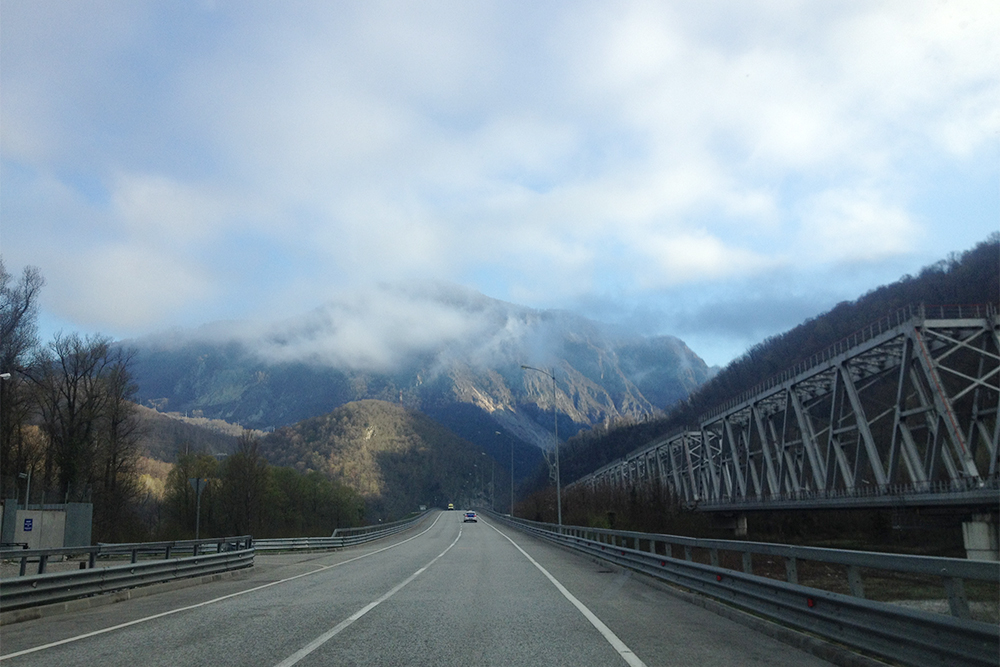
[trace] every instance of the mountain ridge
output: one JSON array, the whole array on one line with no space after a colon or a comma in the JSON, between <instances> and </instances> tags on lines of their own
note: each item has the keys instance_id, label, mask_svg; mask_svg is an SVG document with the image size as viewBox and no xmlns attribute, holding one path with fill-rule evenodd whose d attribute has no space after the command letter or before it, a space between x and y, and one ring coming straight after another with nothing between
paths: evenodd
<instances>
[{"instance_id":1,"label":"mountain ridge","mask_svg":"<svg viewBox=\"0 0 1000 667\"><path fill-rule=\"evenodd\" d=\"M542 373L521 369L526 364L556 375L555 407L562 439L599 424L639 421L660 413L710 377L714 371L680 340L670 336L643 337L621 334L604 325L564 311L541 311L505 303L465 289L387 288L369 295L372 301L355 298L331 302L303 316L275 324L217 323L189 333L177 331L124 343L136 348L135 373L141 403L166 411L196 414L262 430L278 428L323 414L354 400L378 399L425 412L461 436L497 456L516 439L520 455L553 446L553 382Z\"/></svg>"}]
</instances>

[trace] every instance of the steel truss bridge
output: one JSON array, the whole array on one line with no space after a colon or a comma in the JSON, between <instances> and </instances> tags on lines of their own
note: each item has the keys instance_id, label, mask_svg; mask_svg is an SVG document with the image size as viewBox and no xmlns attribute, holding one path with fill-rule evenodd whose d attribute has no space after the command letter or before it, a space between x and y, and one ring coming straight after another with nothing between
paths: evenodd
<instances>
[{"instance_id":1,"label":"steel truss bridge","mask_svg":"<svg viewBox=\"0 0 1000 667\"><path fill-rule=\"evenodd\" d=\"M663 437L574 483L598 489L660 488L688 507L707 510L800 509L827 507L894 507L961 506L997 508L1000 503L998 456L1000 392L1000 318L993 304L985 306L912 307L889 316L704 415L699 426Z\"/></svg>"}]
</instances>

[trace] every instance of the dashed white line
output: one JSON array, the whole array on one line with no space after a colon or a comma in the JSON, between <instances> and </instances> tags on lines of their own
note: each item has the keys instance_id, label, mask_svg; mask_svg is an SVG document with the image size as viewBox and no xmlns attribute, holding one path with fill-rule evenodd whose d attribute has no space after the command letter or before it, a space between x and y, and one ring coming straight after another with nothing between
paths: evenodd
<instances>
[{"instance_id":1,"label":"dashed white line","mask_svg":"<svg viewBox=\"0 0 1000 667\"><path fill-rule=\"evenodd\" d=\"M202 602L134 620L124 623L16 652L0 656L1 661L41 651L150 621L197 608L206 606L308 576L380 553L399 546L419 537L433 528L442 515L440 513L433 523L425 530L402 541L350 559L333 564L319 567L311 571L255 587Z\"/></svg>"},{"instance_id":2,"label":"dashed white line","mask_svg":"<svg viewBox=\"0 0 1000 667\"><path fill-rule=\"evenodd\" d=\"M451 544L442 552L402 582L380 597L367 605L328 631L319 636L307 645L278 664L276 667L291 667L330 640L380 604L393 596L411 582L454 547L462 536L462 530L460 526L459 534Z\"/></svg>"}]
</instances>

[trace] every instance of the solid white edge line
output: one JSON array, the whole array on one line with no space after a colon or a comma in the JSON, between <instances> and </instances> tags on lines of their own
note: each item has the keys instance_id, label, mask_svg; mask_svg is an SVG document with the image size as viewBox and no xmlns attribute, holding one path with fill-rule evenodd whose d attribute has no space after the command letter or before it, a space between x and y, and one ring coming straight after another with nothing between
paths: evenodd
<instances>
[{"instance_id":1,"label":"solid white edge line","mask_svg":"<svg viewBox=\"0 0 1000 667\"><path fill-rule=\"evenodd\" d=\"M609 627L605 624L571 593L552 575L523 549L511 538L490 523L484 522L507 540L531 562L584 616L602 635L605 639L618 653L626 663L633 667L646 667L645 663L634 654L625 643L620 640Z\"/></svg>"},{"instance_id":2,"label":"solid white edge line","mask_svg":"<svg viewBox=\"0 0 1000 667\"><path fill-rule=\"evenodd\" d=\"M276 665L276 667L291 667L327 642L376 607L393 596L416 578L454 547L462 536L462 527L460 526L459 534L451 544L442 552L402 582L340 623L318 637L301 649Z\"/></svg>"},{"instance_id":3,"label":"solid white edge line","mask_svg":"<svg viewBox=\"0 0 1000 667\"><path fill-rule=\"evenodd\" d=\"M319 567L314 570L287 578L209 600L142 618L39 646L0 656L1 661L40 651L92 637L171 615L205 606L308 576L371 556L399 546L419 537L433 528L444 513L440 513L429 527L417 534L392 545L343 561L333 564Z\"/></svg>"}]
</instances>

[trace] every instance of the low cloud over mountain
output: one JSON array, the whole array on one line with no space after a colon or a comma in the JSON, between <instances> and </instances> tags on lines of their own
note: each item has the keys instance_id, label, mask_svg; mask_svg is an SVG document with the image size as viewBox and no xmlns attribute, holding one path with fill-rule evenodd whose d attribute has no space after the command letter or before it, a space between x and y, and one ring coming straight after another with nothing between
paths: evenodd
<instances>
[{"instance_id":1,"label":"low cloud over mountain","mask_svg":"<svg viewBox=\"0 0 1000 667\"><path fill-rule=\"evenodd\" d=\"M129 342L138 349L136 372L142 400L160 409L225 419L256 428L278 427L323 414L351 401L373 397L421 410L487 450L497 449L505 438L544 447L552 446L552 381L545 374L521 369L524 364L555 373L556 403L561 438L601 422L644 418L681 399L711 375L711 369L679 339L663 336L651 338L632 336L567 312L535 310L495 300L458 287L425 284L398 287L384 286L339 297L298 318L272 324L218 323L190 332L176 332Z\"/></svg>"}]
</instances>

